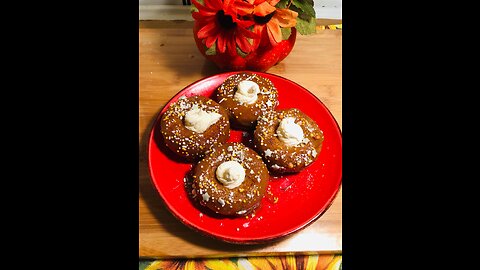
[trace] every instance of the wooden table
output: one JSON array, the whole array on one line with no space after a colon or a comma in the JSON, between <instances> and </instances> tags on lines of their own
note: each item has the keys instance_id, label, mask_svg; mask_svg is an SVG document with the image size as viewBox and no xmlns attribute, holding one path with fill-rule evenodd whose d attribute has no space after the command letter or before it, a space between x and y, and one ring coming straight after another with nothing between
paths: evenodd
<instances>
[{"instance_id":1,"label":"wooden table","mask_svg":"<svg viewBox=\"0 0 480 270\"><path fill-rule=\"evenodd\" d=\"M199 79L222 72L200 54L193 41L192 32L193 21L141 21L139 35L140 86L139 115L139 148L140 154L139 167L139 256L143 258L241 256L283 254L342 253L342 194L340 190L331 207L316 221L304 229L281 240L266 244L245 246L226 243L203 236L188 228L174 218L163 205L151 182L147 165L146 146L153 121L166 102L184 87ZM341 127L342 119L342 30L323 30L317 29L317 33L309 36L298 35L294 49L286 59L266 72L287 78L303 86L316 95L332 113ZM341 21L321 21L318 23L341 23Z\"/></svg>"}]
</instances>

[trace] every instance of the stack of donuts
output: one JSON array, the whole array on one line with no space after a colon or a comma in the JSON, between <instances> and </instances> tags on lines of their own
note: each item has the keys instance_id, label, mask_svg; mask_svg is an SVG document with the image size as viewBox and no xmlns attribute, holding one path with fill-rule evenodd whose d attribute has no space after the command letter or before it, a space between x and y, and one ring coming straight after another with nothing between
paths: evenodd
<instances>
[{"instance_id":1,"label":"stack of donuts","mask_svg":"<svg viewBox=\"0 0 480 270\"><path fill-rule=\"evenodd\" d=\"M181 97L166 110L160 121L162 137L167 147L181 157L194 164L191 174L192 182L190 196L202 206L218 214L228 216L242 216L247 215L259 207L260 203L266 192L270 175L280 175L300 172L316 160L320 152L324 138L322 130L309 116L296 108L277 110L278 100L278 90L270 80L257 74L248 72L241 72L230 76L216 89L212 99L202 96ZM227 142L230 137L230 128L253 133L253 147L251 148L239 142Z\"/></svg>"}]
</instances>

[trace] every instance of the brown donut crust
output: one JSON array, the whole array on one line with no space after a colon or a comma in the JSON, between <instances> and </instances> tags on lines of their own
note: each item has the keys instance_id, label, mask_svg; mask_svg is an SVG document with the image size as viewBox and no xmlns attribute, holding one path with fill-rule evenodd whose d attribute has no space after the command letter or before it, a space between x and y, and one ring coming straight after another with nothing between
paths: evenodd
<instances>
[{"instance_id":1,"label":"brown donut crust","mask_svg":"<svg viewBox=\"0 0 480 270\"><path fill-rule=\"evenodd\" d=\"M232 126L246 130L254 130L258 118L267 112L275 109L278 103L278 91L272 82L268 79L256 74L247 72L242 72L229 77L217 88L215 98L218 103L227 110ZM236 91L238 83L244 80L249 80L258 84L260 89L260 93L256 102L252 104L242 104L233 98Z\"/></svg>"},{"instance_id":2,"label":"brown donut crust","mask_svg":"<svg viewBox=\"0 0 480 270\"><path fill-rule=\"evenodd\" d=\"M227 112L217 103L212 99L202 96L192 96L187 98L181 98L169 107L162 116L161 121L161 132L165 143L172 151L189 161L197 160L203 157L206 151L218 144L224 143L229 139L230 131L230 126ZM184 119L185 113L189 111L195 103L203 110L210 112L215 112L221 114L221 118L202 133L198 133L194 131L187 129L184 124Z\"/></svg>"},{"instance_id":3,"label":"brown donut crust","mask_svg":"<svg viewBox=\"0 0 480 270\"><path fill-rule=\"evenodd\" d=\"M270 112L259 119L254 134L254 141L255 149L264 159L270 172L278 174L299 172L311 164L317 159L320 152L324 138L322 130L318 127L317 123L301 111L295 108L291 108L272 112ZM284 117L295 117L295 123L301 126L305 137L309 141L303 142L296 146L286 146L276 135L276 131L281 121Z\"/></svg>"},{"instance_id":4,"label":"brown donut crust","mask_svg":"<svg viewBox=\"0 0 480 270\"><path fill-rule=\"evenodd\" d=\"M261 200L265 195L269 179L268 169L260 156L253 150L240 143L228 143L212 148L205 158L198 163L192 170L192 197L196 200L203 206L218 214L230 216L244 216L249 214L259 206ZM231 189L224 186L216 177L216 170L221 163L231 160L239 162L245 168L245 179L238 187Z\"/></svg>"}]
</instances>

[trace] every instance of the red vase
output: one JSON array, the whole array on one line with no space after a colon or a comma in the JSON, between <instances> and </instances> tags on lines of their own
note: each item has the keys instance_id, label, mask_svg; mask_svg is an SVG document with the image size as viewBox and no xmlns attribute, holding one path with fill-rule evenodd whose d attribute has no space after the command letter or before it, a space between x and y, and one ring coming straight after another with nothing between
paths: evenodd
<instances>
[{"instance_id":1,"label":"red vase","mask_svg":"<svg viewBox=\"0 0 480 270\"><path fill-rule=\"evenodd\" d=\"M281 61L286 58L293 48L296 40L296 30L293 26L291 30L291 34L287 40L283 40L275 46L271 46L268 36L264 35L260 40L260 44L255 50L251 52L245 57L238 55L230 55L227 49L223 54L217 51L215 55L207 55L205 51L205 45L201 42L203 41L196 36L200 28L198 23L195 21L193 32L194 37L197 47L203 56L217 65L221 69L228 71L248 70L264 72Z\"/></svg>"}]
</instances>

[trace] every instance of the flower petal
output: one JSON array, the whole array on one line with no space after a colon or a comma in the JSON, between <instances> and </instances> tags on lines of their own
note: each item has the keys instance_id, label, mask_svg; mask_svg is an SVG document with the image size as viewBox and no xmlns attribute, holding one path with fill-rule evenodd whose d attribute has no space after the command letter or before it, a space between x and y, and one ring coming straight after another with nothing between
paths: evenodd
<instances>
[{"instance_id":1,"label":"flower petal","mask_svg":"<svg viewBox=\"0 0 480 270\"><path fill-rule=\"evenodd\" d=\"M251 270L256 269L255 265L254 267L248 260L247 258L239 258L237 261L238 270Z\"/></svg>"},{"instance_id":2,"label":"flower petal","mask_svg":"<svg viewBox=\"0 0 480 270\"><path fill-rule=\"evenodd\" d=\"M205 2L205 6L213 10L218 10L216 11L223 9L223 5L221 1L222 0L206 0L208 1L203 1Z\"/></svg>"},{"instance_id":3,"label":"flower petal","mask_svg":"<svg viewBox=\"0 0 480 270\"><path fill-rule=\"evenodd\" d=\"M253 31L258 38L253 39L252 50L256 50L259 46L261 42L262 38L262 34L266 26L264 25L260 25L256 24L253 29Z\"/></svg>"},{"instance_id":4,"label":"flower petal","mask_svg":"<svg viewBox=\"0 0 480 270\"><path fill-rule=\"evenodd\" d=\"M259 16L265 16L275 11L276 9L268 3L266 2L264 2L260 4L255 6L253 14Z\"/></svg>"},{"instance_id":5,"label":"flower petal","mask_svg":"<svg viewBox=\"0 0 480 270\"><path fill-rule=\"evenodd\" d=\"M274 269L282 269L284 268L282 264L282 262L280 258L275 256L271 256L273 257L265 257L270 264L271 264Z\"/></svg>"},{"instance_id":6,"label":"flower petal","mask_svg":"<svg viewBox=\"0 0 480 270\"><path fill-rule=\"evenodd\" d=\"M296 270L297 269L296 258L294 255L289 255L285 256L286 265L286 269Z\"/></svg>"},{"instance_id":7,"label":"flower petal","mask_svg":"<svg viewBox=\"0 0 480 270\"><path fill-rule=\"evenodd\" d=\"M220 53L224 53L226 49L226 36L225 32L220 32L217 39L217 48Z\"/></svg>"},{"instance_id":8,"label":"flower petal","mask_svg":"<svg viewBox=\"0 0 480 270\"><path fill-rule=\"evenodd\" d=\"M236 34L235 37L236 43L241 50L246 53L249 53L251 50L251 45L245 37L245 36Z\"/></svg>"},{"instance_id":9,"label":"flower petal","mask_svg":"<svg viewBox=\"0 0 480 270\"><path fill-rule=\"evenodd\" d=\"M251 257L247 259L252 265L256 267L256 269L269 270L273 270L272 266L269 262L265 257Z\"/></svg>"},{"instance_id":10,"label":"flower petal","mask_svg":"<svg viewBox=\"0 0 480 270\"><path fill-rule=\"evenodd\" d=\"M216 34L209 36L206 38L205 43L206 47L208 48L212 47L212 46L215 42L217 39L219 35L219 33L216 33Z\"/></svg>"},{"instance_id":11,"label":"flower petal","mask_svg":"<svg viewBox=\"0 0 480 270\"><path fill-rule=\"evenodd\" d=\"M326 255L319 255L317 258L317 268L322 269L326 269L331 262L333 261L334 257L334 255L324 254ZM315 259L315 258L316 257L312 256L308 259L309 261L308 263L310 263L310 260Z\"/></svg>"},{"instance_id":12,"label":"flower petal","mask_svg":"<svg viewBox=\"0 0 480 270\"><path fill-rule=\"evenodd\" d=\"M223 2L222 9L224 7L228 7L232 5L232 3L231 2L235 0L223 0Z\"/></svg>"},{"instance_id":13,"label":"flower petal","mask_svg":"<svg viewBox=\"0 0 480 270\"><path fill-rule=\"evenodd\" d=\"M178 260L155 260L149 265L144 269L147 270L166 269L177 269L181 267L182 265L182 263Z\"/></svg>"},{"instance_id":14,"label":"flower petal","mask_svg":"<svg viewBox=\"0 0 480 270\"><path fill-rule=\"evenodd\" d=\"M218 9L210 8L212 7L205 6L201 4L195 0L192 0L192 2L199 11L201 12L216 13L217 10L218 12ZM221 6L220 9L222 8Z\"/></svg>"},{"instance_id":15,"label":"flower petal","mask_svg":"<svg viewBox=\"0 0 480 270\"><path fill-rule=\"evenodd\" d=\"M342 256L340 256L336 255L332 261L325 270L337 270L341 269L342 261Z\"/></svg>"},{"instance_id":16,"label":"flower petal","mask_svg":"<svg viewBox=\"0 0 480 270\"><path fill-rule=\"evenodd\" d=\"M193 18L198 21L209 21L215 19L215 14L211 13L214 15L206 15L199 12L193 12L192 15Z\"/></svg>"},{"instance_id":17,"label":"flower petal","mask_svg":"<svg viewBox=\"0 0 480 270\"><path fill-rule=\"evenodd\" d=\"M210 269L235 269L237 268L235 264L230 260L226 259L207 259L209 260L205 260L205 266L209 268Z\"/></svg>"},{"instance_id":18,"label":"flower petal","mask_svg":"<svg viewBox=\"0 0 480 270\"><path fill-rule=\"evenodd\" d=\"M271 45L275 45L278 43L282 41L282 35L280 27L277 20L276 20L274 16L267 24L268 34L270 41L273 44Z\"/></svg>"},{"instance_id":19,"label":"flower petal","mask_svg":"<svg viewBox=\"0 0 480 270\"><path fill-rule=\"evenodd\" d=\"M233 55L237 55L236 45L235 34L234 36L234 31L228 31L226 35L227 35L227 41L228 45L227 46L229 54L233 56Z\"/></svg>"},{"instance_id":20,"label":"flower petal","mask_svg":"<svg viewBox=\"0 0 480 270\"><path fill-rule=\"evenodd\" d=\"M239 26L243 28L247 28L255 24L256 23L252 20L237 20L236 22Z\"/></svg>"},{"instance_id":21,"label":"flower petal","mask_svg":"<svg viewBox=\"0 0 480 270\"><path fill-rule=\"evenodd\" d=\"M294 27L296 24L296 18L298 17L298 13L292 10L288 9L277 9L275 14L274 16L278 21L279 25L282 27Z\"/></svg>"},{"instance_id":22,"label":"flower petal","mask_svg":"<svg viewBox=\"0 0 480 270\"><path fill-rule=\"evenodd\" d=\"M197 36L198 38L202 39L212 35L219 31L219 30L218 26L214 23L209 23L204 26L198 31Z\"/></svg>"},{"instance_id":23,"label":"flower petal","mask_svg":"<svg viewBox=\"0 0 480 270\"><path fill-rule=\"evenodd\" d=\"M268 1L270 5L274 6L278 4L279 1L280 3L280 0L272 0Z\"/></svg>"},{"instance_id":24,"label":"flower petal","mask_svg":"<svg viewBox=\"0 0 480 270\"><path fill-rule=\"evenodd\" d=\"M253 32L244 28L240 27L238 27L237 30L239 33L247 38L258 39L260 38L260 35L256 34L256 33L254 30ZM255 27L257 26L259 25L255 25Z\"/></svg>"},{"instance_id":25,"label":"flower petal","mask_svg":"<svg viewBox=\"0 0 480 270\"><path fill-rule=\"evenodd\" d=\"M215 16L217 11L211 10L202 9L201 11L199 8L199 13L203 16L208 17Z\"/></svg>"},{"instance_id":26,"label":"flower petal","mask_svg":"<svg viewBox=\"0 0 480 270\"><path fill-rule=\"evenodd\" d=\"M245 2L236 0L238 1L235 2L235 6L238 15L243 16L252 14L254 10L254 6L252 4Z\"/></svg>"}]
</instances>

